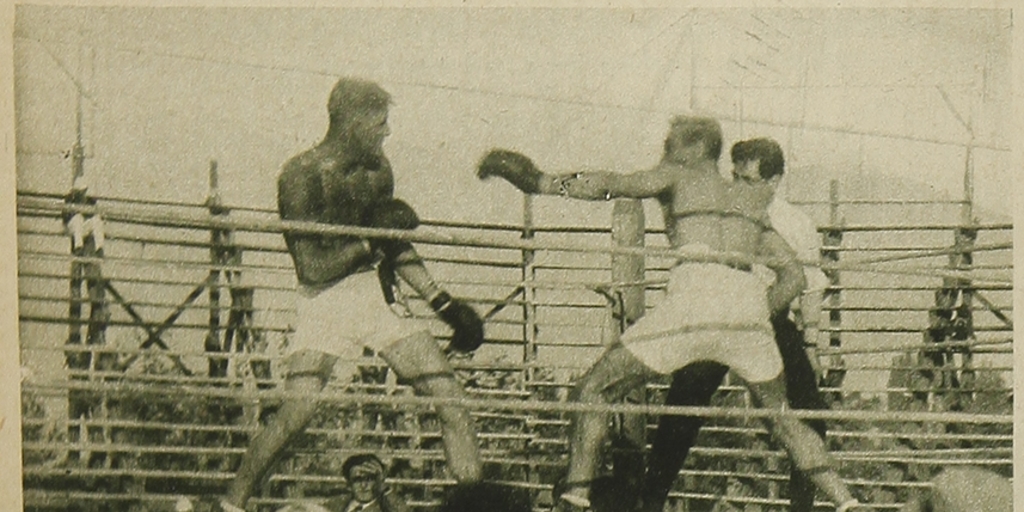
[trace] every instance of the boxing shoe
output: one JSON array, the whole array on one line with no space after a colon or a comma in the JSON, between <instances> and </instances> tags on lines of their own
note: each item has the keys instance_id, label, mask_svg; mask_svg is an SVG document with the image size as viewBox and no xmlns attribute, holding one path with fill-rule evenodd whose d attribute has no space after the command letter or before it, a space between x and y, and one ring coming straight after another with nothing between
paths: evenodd
<instances>
[{"instance_id":1,"label":"boxing shoe","mask_svg":"<svg viewBox=\"0 0 1024 512\"><path fill-rule=\"evenodd\" d=\"M589 499L570 493L565 493L560 495L556 503L555 508L555 512L593 512L591 506Z\"/></svg>"},{"instance_id":2,"label":"boxing shoe","mask_svg":"<svg viewBox=\"0 0 1024 512\"><path fill-rule=\"evenodd\" d=\"M553 487L552 494L554 498L554 503L552 509L553 512L593 512L592 504L589 499L571 491L578 489L590 489L594 481L577 482L569 483L563 478L558 478Z\"/></svg>"}]
</instances>

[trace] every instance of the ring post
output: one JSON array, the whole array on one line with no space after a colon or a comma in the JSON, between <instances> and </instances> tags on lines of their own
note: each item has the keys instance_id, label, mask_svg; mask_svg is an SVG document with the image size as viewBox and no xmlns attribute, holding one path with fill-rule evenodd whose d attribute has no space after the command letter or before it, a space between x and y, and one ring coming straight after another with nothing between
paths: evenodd
<instances>
[{"instance_id":1,"label":"ring post","mask_svg":"<svg viewBox=\"0 0 1024 512\"><path fill-rule=\"evenodd\" d=\"M645 470L644 451L646 444L646 416L639 414L619 415L619 428L612 439L613 455L613 474L616 481L625 483L629 489L639 492ZM614 204L611 232L613 244L622 247L644 247L645 221L642 201L634 199L617 199ZM610 338L617 342L623 330L643 316L645 305L645 286L630 286L610 289L612 331ZM611 260L612 281L618 283L643 282L645 275L645 258L641 255L613 254ZM646 389L642 387L625 396L625 400L630 403L643 404L647 402Z\"/></svg>"},{"instance_id":2,"label":"ring post","mask_svg":"<svg viewBox=\"0 0 1024 512\"><path fill-rule=\"evenodd\" d=\"M830 183L830 211L829 226L823 232L823 247L821 251L822 263L837 265L840 260L840 255L843 238L843 225L846 221L840 216L839 185L838 180L832 179ZM829 317L829 330L830 348L841 348L841 310L842 306L841 293L841 279L840 270L836 269L824 270L830 284L823 294L823 305L827 306ZM837 389L841 387L846 374L845 365L842 355L836 354L831 356L821 387L836 390L824 392L831 402L841 401L841 392Z\"/></svg>"}]
</instances>

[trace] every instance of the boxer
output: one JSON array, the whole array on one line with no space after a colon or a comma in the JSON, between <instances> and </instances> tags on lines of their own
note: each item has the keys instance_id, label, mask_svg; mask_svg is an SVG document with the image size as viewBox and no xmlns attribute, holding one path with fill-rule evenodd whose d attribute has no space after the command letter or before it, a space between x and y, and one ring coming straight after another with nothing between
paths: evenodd
<instances>
[{"instance_id":1,"label":"boxer","mask_svg":"<svg viewBox=\"0 0 1024 512\"><path fill-rule=\"evenodd\" d=\"M655 198L660 202L670 245L703 258L683 258L673 267L662 303L625 331L620 343L610 346L577 384L572 396L578 401L596 405L616 402L636 387L699 360L711 360L729 367L745 381L756 405L780 411L786 409L786 391L780 355L773 338L770 315L787 307L807 285L800 264L788 244L772 229L767 213L771 190L744 186L723 179L716 164L722 149L721 127L714 119L680 116L672 120L661 161L651 169L625 174L600 171L559 174L544 174L523 154L505 150L493 150L480 161L477 174L482 179L497 175L526 193L561 195L569 198L606 201L616 197ZM806 425L789 415L768 419L768 427L787 450L796 465L838 504L839 512L862 509L838 475L821 439ZM609 426L606 413L586 412L574 416L567 478L557 506L565 511L590 509L589 486L600 465L600 451ZM750 260L757 256L765 257L777 279L768 289L750 270ZM712 253L741 255L737 258L711 258Z\"/></svg>"},{"instance_id":2,"label":"boxer","mask_svg":"<svg viewBox=\"0 0 1024 512\"><path fill-rule=\"evenodd\" d=\"M411 382L417 394L460 399L468 395L455 378L451 365L424 322L399 313L389 303L397 285L404 283L425 300L453 332L449 350L471 352L483 342L483 322L474 309L449 294L435 283L411 244L403 241L287 232L283 234L296 271L298 282L297 326L285 360L284 390L308 396L309 400L287 400L271 422L254 438L225 497L210 510L240 511L290 439L303 430L317 410L316 395L323 390L338 361L355 361L367 347L380 355L400 378ZM390 131L387 120L391 96L376 83L356 78L341 78L332 89L328 102L329 128L320 144L292 158L284 165L278 179L278 206L281 219L391 229L415 229L420 221L411 206L393 196L394 176L382 146ZM477 482L481 477L481 461L473 422L466 408L450 405L437 406L449 470L458 482Z\"/></svg>"}]
</instances>

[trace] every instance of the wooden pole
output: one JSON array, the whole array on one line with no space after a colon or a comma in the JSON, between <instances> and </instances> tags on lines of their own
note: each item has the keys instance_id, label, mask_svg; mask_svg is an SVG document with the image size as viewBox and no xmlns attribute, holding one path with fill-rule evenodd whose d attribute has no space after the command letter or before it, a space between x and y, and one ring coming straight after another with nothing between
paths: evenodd
<instances>
[{"instance_id":1,"label":"wooden pole","mask_svg":"<svg viewBox=\"0 0 1024 512\"><path fill-rule=\"evenodd\" d=\"M524 385L529 386L537 376L533 363L538 358L536 312L536 290L532 283L536 277L535 260L535 251L525 248L521 253L521 277L523 284L523 358L526 368L522 371ZM534 239L533 195L523 194L523 224L521 238L525 240ZM537 484L541 483L542 473L542 468L532 461L526 467L527 474L526 478L530 483ZM528 418L533 417L534 413L529 413ZM558 397L564 400L565 396Z\"/></svg>"},{"instance_id":2,"label":"wooden pole","mask_svg":"<svg viewBox=\"0 0 1024 512\"><path fill-rule=\"evenodd\" d=\"M823 235L822 263L838 264L840 259L840 248L842 244L844 220L840 212L839 185L838 180L832 179L830 183L829 191L830 195L830 209L829 226ZM841 280L840 271L836 269L824 271L829 280L830 287L825 290L822 301L829 306L829 327L833 330L829 333L830 347L835 348L841 347L841 336L838 330L841 326ZM841 355L832 355L824 377L824 387L837 389L841 386L846 374L845 363ZM833 401L839 400L841 395L838 391L830 395Z\"/></svg>"},{"instance_id":3,"label":"wooden pole","mask_svg":"<svg viewBox=\"0 0 1024 512\"><path fill-rule=\"evenodd\" d=\"M619 430L612 439L613 455L613 474L616 480L635 492L639 493L645 468L643 453L646 442L646 415L619 415ZM617 199L614 204L611 232L613 244L617 246L644 247L645 220L642 202L634 199ZM644 287L637 286L610 290L611 313L609 321L614 323L611 337L616 343L623 330L643 316L645 306ZM643 255L632 255L612 254L611 268L612 282L642 282L645 276L645 263ZM644 387L625 396L626 403L642 404L647 402Z\"/></svg>"},{"instance_id":4,"label":"wooden pole","mask_svg":"<svg viewBox=\"0 0 1024 512\"><path fill-rule=\"evenodd\" d=\"M956 246L962 248L963 252L956 255L957 261L952 261L954 256L950 257L955 269L969 268L973 263L973 255L971 251L976 241L978 233L977 222L973 215L974 169L973 135L965 150L964 201L961 208L961 227L956 230L954 241ZM958 316L961 339L966 340L974 339L973 306L974 294L971 281L967 279L961 279L959 283L961 291L961 302ZM969 348L963 351L960 371L961 375L961 383L966 389L974 390L973 354ZM974 392L968 392L973 396Z\"/></svg>"},{"instance_id":5,"label":"wooden pole","mask_svg":"<svg viewBox=\"0 0 1024 512\"><path fill-rule=\"evenodd\" d=\"M214 268L210 270L207 281L208 291L208 311L209 315L207 336L204 343L205 351L213 353L222 352L226 349L222 345L220 330L220 271L215 268L224 264L224 250L226 239L230 232L226 230L211 229L210 263ZM218 216L226 215L227 209L223 207L218 188L218 173L216 160L211 160L209 167L209 189L206 204L211 215ZM213 377L226 377L228 372L228 359L221 357L210 357L208 361L208 376Z\"/></svg>"},{"instance_id":6,"label":"wooden pole","mask_svg":"<svg viewBox=\"0 0 1024 512\"><path fill-rule=\"evenodd\" d=\"M531 249L523 249L521 262L522 268L521 277L524 284L523 292L524 300L523 312L524 318L523 334L524 338L524 348L523 361L530 364L537 359L537 352L536 295L536 291L533 285L536 275L535 261L536 253ZM523 226L521 239L529 240L534 239L533 196L525 193L523 203ZM532 369L530 369L525 376L527 381L533 380Z\"/></svg>"},{"instance_id":7,"label":"wooden pole","mask_svg":"<svg viewBox=\"0 0 1024 512\"><path fill-rule=\"evenodd\" d=\"M924 335L924 341L934 343L969 340L974 334L972 307L973 299L971 280L957 277L943 277L941 288L936 291L934 307L929 313L929 327ZM931 377L931 386L926 399L931 409L945 410L956 405L961 398L960 388L970 388L973 380L972 355L969 348L962 349L924 350L921 354L922 363L928 363L936 369L932 372L924 371L924 377ZM976 239L978 231L973 218L973 146L969 143L965 148L964 189L960 211L959 225L953 229L953 244L959 250L948 255L948 267L953 270L969 269L973 262L972 248ZM959 365L957 359L958 353L960 357Z\"/></svg>"},{"instance_id":8,"label":"wooden pole","mask_svg":"<svg viewBox=\"0 0 1024 512\"><path fill-rule=\"evenodd\" d=\"M82 343L82 298L85 263L72 260L70 273L69 308L69 330L66 345L77 345ZM87 192L78 188L83 182L83 152L78 140L72 148L73 183L71 192L65 197L65 203L80 204L88 201ZM72 369L83 369L90 365L86 360L90 354L82 352L69 352L66 356L67 366ZM70 251L73 256L84 256L84 245L80 245L72 232L72 238ZM76 214L64 214L64 222L69 231L73 230L70 223Z\"/></svg>"},{"instance_id":9,"label":"wooden pole","mask_svg":"<svg viewBox=\"0 0 1024 512\"><path fill-rule=\"evenodd\" d=\"M82 345L83 291L86 263L72 260L70 271L69 294L69 317L68 336L64 345ZM87 428L84 424L88 417L91 409L88 393L78 390L70 390L68 394L68 418L73 421L78 420L77 426L68 426L68 438L71 443L80 443L88 441ZM78 204L88 200L86 193L75 185L82 185L83 153L80 144L77 140L72 149L72 162L73 182L72 189L65 198L66 203ZM65 360L68 368L74 370L85 370L91 366L91 354L87 352L70 351L65 353ZM79 242L79 237L75 236L72 220L80 221L81 217L76 214L64 214L63 220L66 227L72 236L70 251L73 256L85 256L85 246ZM87 462L88 456L85 452L68 452L68 456L77 457L77 463L84 466Z\"/></svg>"},{"instance_id":10,"label":"wooden pole","mask_svg":"<svg viewBox=\"0 0 1024 512\"><path fill-rule=\"evenodd\" d=\"M70 269L69 310L69 332L66 345L82 345L82 324L86 323L85 345L105 345L105 337L109 316L106 300L106 287L99 261L103 256L104 235L101 214L65 213L62 218L66 229L71 238L71 255L78 257L88 258L93 261L73 262ZM70 392L68 398L68 418L81 420L79 428L69 430L72 439L80 441L91 441L95 438L102 442L110 442L109 428L91 429L85 425L88 419L97 416L105 419L107 406L106 397L87 392ZM76 98L75 124L76 135L72 150L72 190L63 198L66 205L96 205L96 199L89 196L84 164L82 92L80 89ZM69 369L109 371L117 369L117 354L95 351L66 353L65 358ZM91 464L94 453L80 452L78 463L86 465ZM88 321L83 320L83 304L87 299L89 306ZM95 454L107 466L112 462L104 453Z\"/></svg>"},{"instance_id":11,"label":"wooden pole","mask_svg":"<svg viewBox=\"0 0 1024 512\"><path fill-rule=\"evenodd\" d=\"M81 94L78 94L76 106L76 139L71 150L72 166L72 189L65 198L65 204L90 204L84 173L84 150L82 146L82 106ZM82 305L83 287L86 263L72 261L70 275L69 333L66 343L74 345L82 344ZM63 216L64 224L72 236L71 253L75 256L86 256L84 240L76 232L73 222L80 222L84 217L75 218L79 214L68 213ZM74 369L85 369L91 365L90 354L85 352L71 352L66 356L68 367Z\"/></svg>"},{"instance_id":12,"label":"wooden pole","mask_svg":"<svg viewBox=\"0 0 1024 512\"><path fill-rule=\"evenodd\" d=\"M617 199L613 207L613 215L611 233L613 244L620 247L644 247L645 219L642 203L638 200ZM641 255L612 254L612 282L639 282L645 279L645 258ZM629 325L644 315L645 299L645 291L643 286L622 288L618 293L621 298L623 325Z\"/></svg>"}]
</instances>

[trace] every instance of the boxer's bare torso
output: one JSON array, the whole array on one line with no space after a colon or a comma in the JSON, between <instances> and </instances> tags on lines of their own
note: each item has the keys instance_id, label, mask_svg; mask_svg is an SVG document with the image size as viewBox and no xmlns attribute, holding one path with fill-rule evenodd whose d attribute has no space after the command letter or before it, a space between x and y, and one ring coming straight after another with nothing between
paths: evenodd
<instances>
[{"instance_id":1,"label":"boxer's bare torso","mask_svg":"<svg viewBox=\"0 0 1024 512\"><path fill-rule=\"evenodd\" d=\"M670 244L676 248L698 243L716 251L755 254L759 248L762 234L768 226L766 209L771 197L764 190L726 181L719 176L714 165L709 163L695 169L671 164L662 164L652 172L665 175L670 184L659 194Z\"/></svg>"},{"instance_id":2,"label":"boxer's bare torso","mask_svg":"<svg viewBox=\"0 0 1024 512\"><path fill-rule=\"evenodd\" d=\"M370 207L393 196L394 180L390 164L384 155L367 156L354 161L343 153L332 152L320 146L298 155L286 163L278 181L279 212L282 219L307 221L340 225L365 225L365 216ZM360 240L352 237L316 236L288 233L285 237L289 251L295 263L299 281L304 284L315 285L337 281L360 269L365 263L353 249L360 247Z\"/></svg>"}]
</instances>

